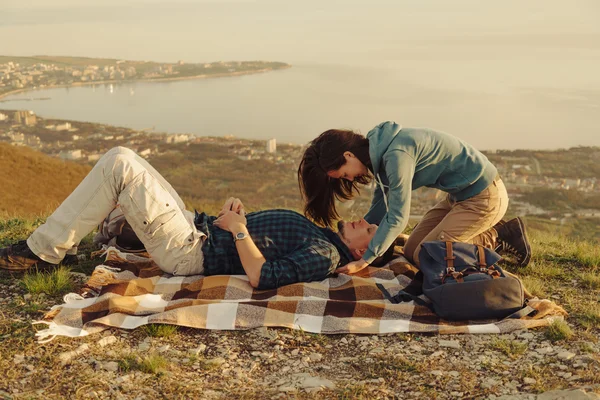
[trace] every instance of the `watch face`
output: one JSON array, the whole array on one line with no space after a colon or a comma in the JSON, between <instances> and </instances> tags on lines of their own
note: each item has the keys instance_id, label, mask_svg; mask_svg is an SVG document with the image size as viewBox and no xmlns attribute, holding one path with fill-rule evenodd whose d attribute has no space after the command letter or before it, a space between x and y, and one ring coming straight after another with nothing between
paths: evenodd
<instances>
[{"instance_id":1,"label":"watch face","mask_svg":"<svg viewBox=\"0 0 600 400\"><path fill-rule=\"evenodd\" d=\"M237 240L241 240L245 238L246 236L246 234L242 232L240 232L236 234L236 238Z\"/></svg>"}]
</instances>

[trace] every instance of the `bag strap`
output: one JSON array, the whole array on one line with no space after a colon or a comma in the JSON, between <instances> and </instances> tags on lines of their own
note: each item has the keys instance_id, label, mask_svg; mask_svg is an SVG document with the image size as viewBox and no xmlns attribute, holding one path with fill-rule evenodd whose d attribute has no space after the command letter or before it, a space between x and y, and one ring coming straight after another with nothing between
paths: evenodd
<instances>
[{"instance_id":1,"label":"bag strap","mask_svg":"<svg viewBox=\"0 0 600 400\"><path fill-rule=\"evenodd\" d=\"M445 259L447 263L447 267L449 271L454 271L454 261L456 257L454 256L453 251L452 242L448 241L446 243L446 255Z\"/></svg>"},{"instance_id":2,"label":"bag strap","mask_svg":"<svg viewBox=\"0 0 600 400\"><path fill-rule=\"evenodd\" d=\"M482 245L477 245L478 251L479 260L479 264L478 264L481 269L486 268L487 270L487 264L485 256L485 251Z\"/></svg>"},{"instance_id":3,"label":"bag strap","mask_svg":"<svg viewBox=\"0 0 600 400\"><path fill-rule=\"evenodd\" d=\"M395 296L391 296L389 292L382 284L378 283L376 285L380 290L383 294L385 298L394 304L399 304L397 303L413 301L418 305L426 307L433 312L433 306L417 296L411 294L407 292L402 290L398 292Z\"/></svg>"},{"instance_id":4,"label":"bag strap","mask_svg":"<svg viewBox=\"0 0 600 400\"><path fill-rule=\"evenodd\" d=\"M447 263L446 273L442 279L442 283L444 283L447 277L451 277L460 283L463 282L463 273L455 271L454 262L456 258L453 253L453 247L452 242L446 240L446 255L445 259Z\"/></svg>"},{"instance_id":5,"label":"bag strap","mask_svg":"<svg viewBox=\"0 0 600 400\"><path fill-rule=\"evenodd\" d=\"M479 260L479 264L480 271L489 275L494 279L501 277L501 276L500 272L496 269L494 265L488 266L486 261L485 254L485 250L483 246L477 244Z\"/></svg>"}]
</instances>

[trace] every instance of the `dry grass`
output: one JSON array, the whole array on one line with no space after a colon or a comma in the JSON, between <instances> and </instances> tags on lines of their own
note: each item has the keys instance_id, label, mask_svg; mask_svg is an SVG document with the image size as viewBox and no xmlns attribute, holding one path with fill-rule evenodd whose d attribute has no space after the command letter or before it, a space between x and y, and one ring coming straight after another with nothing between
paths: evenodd
<instances>
[{"instance_id":1,"label":"dry grass","mask_svg":"<svg viewBox=\"0 0 600 400\"><path fill-rule=\"evenodd\" d=\"M4 189L0 191L0 217L31 216L50 213L64 200L89 172L90 167L70 162L63 161L25 147L16 147L0 142L0 171L12 171L0 174L0 187ZM11 224L10 220L4 223Z\"/></svg>"},{"instance_id":2,"label":"dry grass","mask_svg":"<svg viewBox=\"0 0 600 400\"><path fill-rule=\"evenodd\" d=\"M568 340L573 338L574 334L572 330L566 322L561 320L554 320L551 324L546 330L545 335L548 339L554 342L562 340Z\"/></svg>"},{"instance_id":3,"label":"dry grass","mask_svg":"<svg viewBox=\"0 0 600 400\"><path fill-rule=\"evenodd\" d=\"M34 294L44 293L51 296L61 295L69 292L73 289L74 284L70 274L70 269L62 266L48 272L38 272L28 273L23 276L22 282L28 292Z\"/></svg>"}]
</instances>

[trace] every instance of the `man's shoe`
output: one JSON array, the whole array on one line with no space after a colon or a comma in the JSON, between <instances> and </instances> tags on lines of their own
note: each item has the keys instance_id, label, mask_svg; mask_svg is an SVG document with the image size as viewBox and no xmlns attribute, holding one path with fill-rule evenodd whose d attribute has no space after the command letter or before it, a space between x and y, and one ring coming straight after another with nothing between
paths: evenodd
<instances>
[{"instance_id":1,"label":"man's shoe","mask_svg":"<svg viewBox=\"0 0 600 400\"><path fill-rule=\"evenodd\" d=\"M497 225L493 228L498 232L496 252L501 253L509 253L515 257L519 267L525 267L529 262L531 258L531 248L527 236L524 223L520 217L518 217L502 224Z\"/></svg>"},{"instance_id":2,"label":"man's shoe","mask_svg":"<svg viewBox=\"0 0 600 400\"><path fill-rule=\"evenodd\" d=\"M42 269L55 266L55 265L42 260L38 256L34 254L28 246L25 240L1 249L0 250L0 268L12 271L25 271L34 267Z\"/></svg>"},{"instance_id":3,"label":"man's shoe","mask_svg":"<svg viewBox=\"0 0 600 400\"><path fill-rule=\"evenodd\" d=\"M78 265L79 261L78 256L75 254L67 254L63 259L61 262L62 265L67 266L71 266Z\"/></svg>"}]
</instances>

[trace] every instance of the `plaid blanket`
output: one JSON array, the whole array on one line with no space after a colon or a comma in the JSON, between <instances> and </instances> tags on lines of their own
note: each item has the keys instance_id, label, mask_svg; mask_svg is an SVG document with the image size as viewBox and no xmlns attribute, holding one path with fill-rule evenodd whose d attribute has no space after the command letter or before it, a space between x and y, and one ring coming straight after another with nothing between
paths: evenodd
<instances>
[{"instance_id":1,"label":"plaid blanket","mask_svg":"<svg viewBox=\"0 0 600 400\"><path fill-rule=\"evenodd\" d=\"M231 330L261 327L284 327L322 334L377 334L397 332L429 332L443 334L468 333L503 333L515 330L548 325L554 315L563 314L562 309L547 300L529 301L539 311L534 318L455 322L441 320L427 307L410 302L394 304L387 300L378 285L384 287L392 296L402 290L420 296L420 283L416 278L418 270L402 257L396 258L382 268L368 268L353 276L340 274L318 282L298 283L271 290L257 290L252 288L246 276L199 276L177 277L163 273L150 259L108 248L105 263L97 267L80 294L65 295L65 304L54 306L39 323L47 324L49 328L35 332L40 342L50 340L57 335L73 337L84 336L112 327L130 329L151 323L163 323L204 329Z\"/></svg>"}]
</instances>

